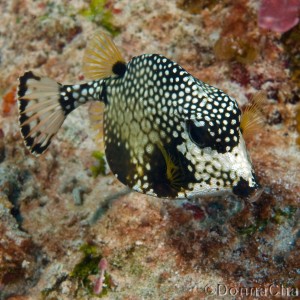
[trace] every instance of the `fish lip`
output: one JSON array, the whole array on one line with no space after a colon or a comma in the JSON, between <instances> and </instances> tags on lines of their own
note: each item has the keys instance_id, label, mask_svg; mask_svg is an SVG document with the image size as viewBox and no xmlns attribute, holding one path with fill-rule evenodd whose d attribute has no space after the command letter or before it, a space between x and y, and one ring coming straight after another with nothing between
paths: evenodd
<instances>
[{"instance_id":1,"label":"fish lip","mask_svg":"<svg viewBox=\"0 0 300 300\"><path fill-rule=\"evenodd\" d=\"M232 192L233 190L233 194L250 202L254 202L258 200L260 197L264 189L262 187L255 179L254 184L253 186L250 186L249 182L244 179L245 178L240 177L240 179L238 183L234 186L233 187Z\"/></svg>"},{"instance_id":2,"label":"fish lip","mask_svg":"<svg viewBox=\"0 0 300 300\"><path fill-rule=\"evenodd\" d=\"M247 201L252 203L257 201L261 196L264 191L264 188L260 185L258 185L258 187L252 194L247 197L246 198Z\"/></svg>"}]
</instances>

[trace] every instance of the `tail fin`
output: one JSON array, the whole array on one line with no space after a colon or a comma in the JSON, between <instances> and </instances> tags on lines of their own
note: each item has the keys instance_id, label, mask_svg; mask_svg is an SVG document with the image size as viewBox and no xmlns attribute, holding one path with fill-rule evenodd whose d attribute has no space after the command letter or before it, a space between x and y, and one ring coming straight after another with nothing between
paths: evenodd
<instances>
[{"instance_id":1,"label":"tail fin","mask_svg":"<svg viewBox=\"0 0 300 300\"><path fill-rule=\"evenodd\" d=\"M27 146L31 153L37 155L41 154L46 150L50 143L52 138L61 126L65 119L66 114L60 103L60 84L48 78L35 76L32 72L26 72L19 80L20 82L18 92L19 114L19 121L22 135Z\"/></svg>"}]
</instances>

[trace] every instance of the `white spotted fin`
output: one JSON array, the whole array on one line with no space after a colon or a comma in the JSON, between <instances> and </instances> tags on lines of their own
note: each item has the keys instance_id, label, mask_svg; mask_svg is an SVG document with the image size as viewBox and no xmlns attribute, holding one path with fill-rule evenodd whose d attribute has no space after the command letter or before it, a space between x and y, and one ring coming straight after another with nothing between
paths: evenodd
<instances>
[{"instance_id":1,"label":"white spotted fin","mask_svg":"<svg viewBox=\"0 0 300 300\"><path fill-rule=\"evenodd\" d=\"M246 140L261 128L264 122L263 113L262 115L263 105L266 99L266 93L261 91L255 94L250 101L250 102L245 108L242 112L240 126L244 139Z\"/></svg>"},{"instance_id":2,"label":"white spotted fin","mask_svg":"<svg viewBox=\"0 0 300 300\"><path fill-rule=\"evenodd\" d=\"M95 33L89 42L85 51L83 62L83 72L86 78L93 80L105 78L110 76L115 75L123 76L126 70L126 66L125 61L122 56L120 52L116 46L111 38L103 32L102 31Z\"/></svg>"},{"instance_id":3,"label":"white spotted fin","mask_svg":"<svg viewBox=\"0 0 300 300\"><path fill-rule=\"evenodd\" d=\"M52 138L61 126L65 119L65 114L59 100L59 84L53 80L45 77L38 77L31 72L27 72L19 78L20 82L18 90L19 120L22 134L26 145L33 154L38 155L44 152L50 144Z\"/></svg>"}]
</instances>

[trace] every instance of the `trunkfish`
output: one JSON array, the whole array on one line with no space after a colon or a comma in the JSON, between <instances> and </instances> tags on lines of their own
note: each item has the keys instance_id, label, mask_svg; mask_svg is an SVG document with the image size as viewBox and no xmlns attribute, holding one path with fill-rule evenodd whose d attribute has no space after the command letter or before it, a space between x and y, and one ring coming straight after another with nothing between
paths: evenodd
<instances>
[{"instance_id":1,"label":"trunkfish","mask_svg":"<svg viewBox=\"0 0 300 300\"><path fill-rule=\"evenodd\" d=\"M201 81L190 74L175 62L159 54L145 54L137 56L126 62L111 38L102 32L97 32L88 44L83 61L83 69L85 76L90 81L73 85L63 85L49 78L39 76L30 71L20 77L18 92L19 118L21 133L30 152L36 155L43 154L68 115L79 106L90 101L103 105L103 111L95 109L96 119L99 123L100 139L103 132L106 159L111 170L121 182L136 191L158 197L173 199L191 199L196 197L234 194L240 197L249 197L258 191L259 187L245 143L243 134L248 134L259 122L257 105L253 105L243 115L235 99L219 89Z\"/></svg>"}]
</instances>

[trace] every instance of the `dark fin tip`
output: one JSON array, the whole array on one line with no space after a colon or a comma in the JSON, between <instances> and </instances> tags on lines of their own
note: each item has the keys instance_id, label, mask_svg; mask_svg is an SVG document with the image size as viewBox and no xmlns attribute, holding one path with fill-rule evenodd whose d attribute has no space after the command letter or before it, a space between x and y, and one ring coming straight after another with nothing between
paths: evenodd
<instances>
[{"instance_id":1,"label":"dark fin tip","mask_svg":"<svg viewBox=\"0 0 300 300\"><path fill-rule=\"evenodd\" d=\"M26 108L27 104L28 106L28 101L21 99L19 99L19 108L22 113ZM20 114L19 121L23 123L28 117L22 114Z\"/></svg>"},{"instance_id":2,"label":"dark fin tip","mask_svg":"<svg viewBox=\"0 0 300 300\"><path fill-rule=\"evenodd\" d=\"M48 143L46 144L42 147L40 143L39 145L39 143L34 146L30 149L31 153L38 155L42 154L47 149L51 142L52 137L50 137Z\"/></svg>"},{"instance_id":3,"label":"dark fin tip","mask_svg":"<svg viewBox=\"0 0 300 300\"><path fill-rule=\"evenodd\" d=\"M40 77L35 76L32 71L27 71L29 72L25 72L19 79L20 82L18 91L18 95L19 97L23 97L25 95L27 88L27 81L30 79L40 80Z\"/></svg>"},{"instance_id":4,"label":"dark fin tip","mask_svg":"<svg viewBox=\"0 0 300 300\"><path fill-rule=\"evenodd\" d=\"M22 125L21 123L21 132L25 140L27 135L28 137L28 135L30 131L30 126L28 125Z\"/></svg>"},{"instance_id":5,"label":"dark fin tip","mask_svg":"<svg viewBox=\"0 0 300 300\"><path fill-rule=\"evenodd\" d=\"M121 61L117 61L113 66L112 69L113 73L121 77L124 76L124 75L126 71L126 63L125 63Z\"/></svg>"}]
</instances>

